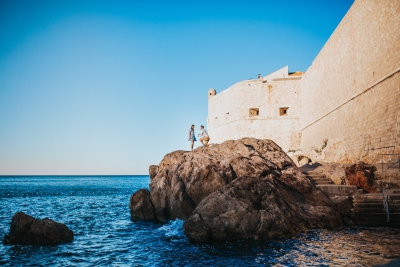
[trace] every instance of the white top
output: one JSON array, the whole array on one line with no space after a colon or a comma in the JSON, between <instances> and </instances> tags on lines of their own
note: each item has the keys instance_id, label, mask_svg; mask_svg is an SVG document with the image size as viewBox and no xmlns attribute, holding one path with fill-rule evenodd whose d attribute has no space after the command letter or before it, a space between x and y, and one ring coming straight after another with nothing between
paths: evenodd
<instances>
[{"instance_id":1,"label":"white top","mask_svg":"<svg viewBox=\"0 0 400 267\"><path fill-rule=\"evenodd\" d=\"M209 136L206 130L204 128L200 131L202 132L198 135L201 137L209 137Z\"/></svg>"}]
</instances>

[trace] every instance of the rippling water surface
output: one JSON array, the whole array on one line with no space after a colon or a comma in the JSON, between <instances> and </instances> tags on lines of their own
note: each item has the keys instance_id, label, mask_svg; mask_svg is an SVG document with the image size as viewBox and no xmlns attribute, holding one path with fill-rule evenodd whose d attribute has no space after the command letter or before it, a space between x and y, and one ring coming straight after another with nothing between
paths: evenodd
<instances>
[{"instance_id":1,"label":"rippling water surface","mask_svg":"<svg viewBox=\"0 0 400 267\"><path fill-rule=\"evenodd\" d=\"M195 244L188 241L183 232L183 222L178 220L164 224L137 222L131 222L128 205L130 195L139 188L148 188L149 176L36 176L24 177L0 177L0 233L1 239L8 232L12 216L16 211L22 211L37 218L47 217L66 224L75 234L75 240L71 243L53 247L13 246L0 245L0 265L11 266L224 266L370 266L387 263L400 256L400 230L381 228L344 228L333 230L313 230L290 239L259 242L230 242L211 244Z\"/></svg>"}]
</instances>

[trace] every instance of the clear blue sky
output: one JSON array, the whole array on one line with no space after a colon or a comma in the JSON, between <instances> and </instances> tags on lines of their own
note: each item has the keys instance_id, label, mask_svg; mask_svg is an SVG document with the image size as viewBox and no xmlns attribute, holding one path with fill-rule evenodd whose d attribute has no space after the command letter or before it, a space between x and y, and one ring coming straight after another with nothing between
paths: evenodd
<instances>
[{"instance_id":1,"label":"clear blue sky","mask_svg":"<svg viewBox=\"0 0 400 267\"><path fill-rule=\"evenodd\" d=\"M290 71L305 71L309 66L352 4L353 0L275 1L126 1L36 1L0 0L0 175L13 174L147 174L149 164L158 164L166 153L180 149L188 149L187 132L191 124L206 125L207 109L207 90L212 87L219 92L239 81L268 74L288 64Z\"/></svg>"}]
</instances>

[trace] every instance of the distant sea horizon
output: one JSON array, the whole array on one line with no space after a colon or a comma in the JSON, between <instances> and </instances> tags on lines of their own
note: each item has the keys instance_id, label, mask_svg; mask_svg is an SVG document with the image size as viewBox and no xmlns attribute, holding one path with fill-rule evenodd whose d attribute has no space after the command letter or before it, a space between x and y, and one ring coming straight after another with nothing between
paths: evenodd
<instances>
[{"instance_id":1,"label":"distant sea horizon","mask_svg":"<svg viewBox=\"0 0 400 267\"><path fill-rule=\"evenodd\" d=\"M45 176L56 177L61 177L65 176L70 177L80 176L99 177L120 176L150 176L147 174L15 174L9 175L1 174L0 177L11 177L18 176L25 177L36 176L40 176L47 177Z\"/></svg>"}]
</instances>

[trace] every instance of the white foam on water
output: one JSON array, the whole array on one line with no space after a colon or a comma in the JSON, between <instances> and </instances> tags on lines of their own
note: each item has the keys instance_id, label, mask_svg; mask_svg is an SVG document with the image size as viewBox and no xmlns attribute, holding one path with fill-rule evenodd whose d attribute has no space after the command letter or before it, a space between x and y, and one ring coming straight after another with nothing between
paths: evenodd
<instances>
[{"instance_id":1,"label":"white foam on water","mask_svg":"<svg viewBox=\"0 0 400 267\"><path fill-rule=\"evenodd\" d=\"M167 240L172 240L170 241L178 240L184 238L185 238L185 236L183 228L184 221L183 220L175 219L177 220L172 220L158 229L158 231L160 231L164 232L164 234Z\"/></svg>"}]
</instances>

